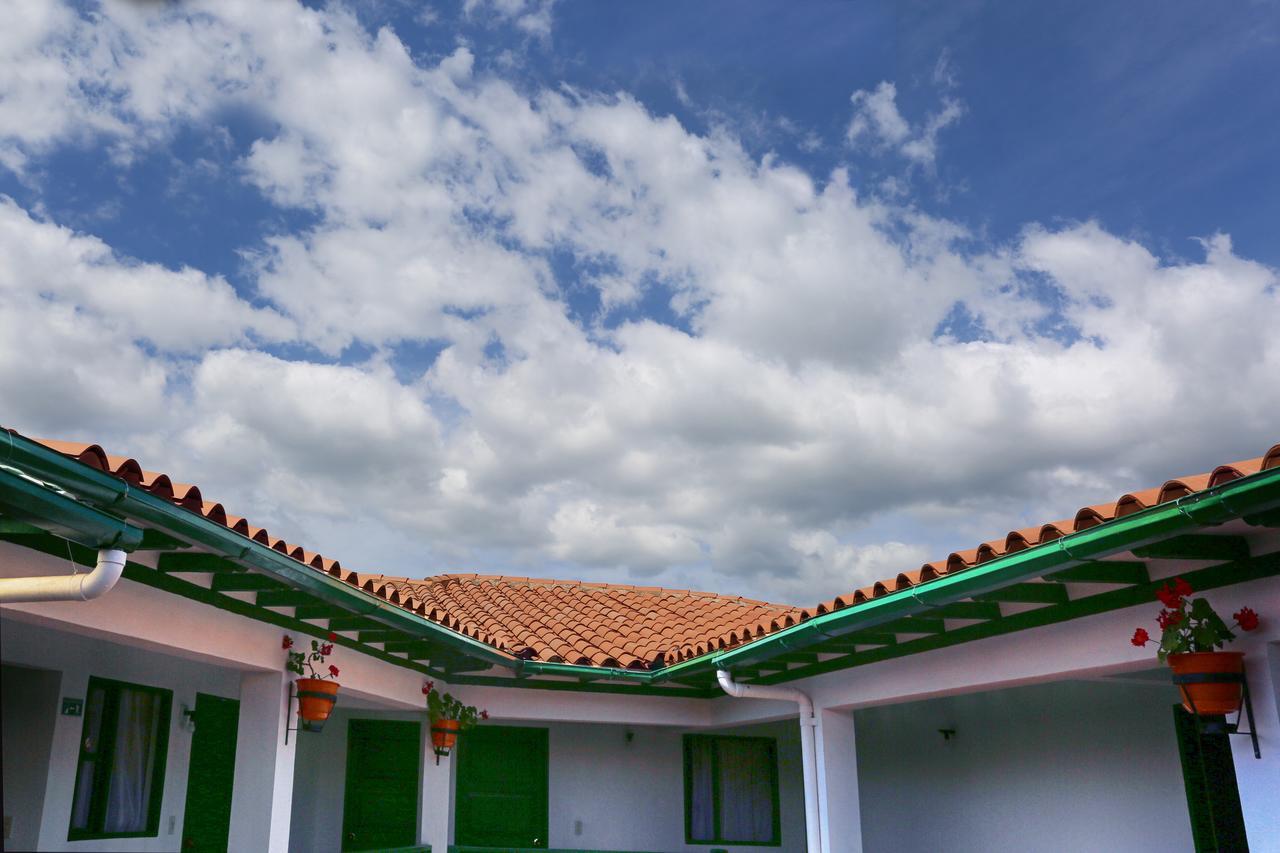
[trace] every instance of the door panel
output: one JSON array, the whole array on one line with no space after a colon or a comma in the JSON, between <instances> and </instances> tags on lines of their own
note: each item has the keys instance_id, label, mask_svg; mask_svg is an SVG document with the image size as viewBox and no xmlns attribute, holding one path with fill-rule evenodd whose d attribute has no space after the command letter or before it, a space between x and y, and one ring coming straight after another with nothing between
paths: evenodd
<instances>
[{"instance_id":1,"label":"door panel","mask_svg":"<svg viewBox=\"0 0 1280 853\"><path fill-rule=\"evenodd\" d=\"M1195 847L1197 851L1239 851L1247 853L1248 848L1229 736L1225 733L1211 734L1197 729L1196 720L1178 704L1173 708ZM1222 717L1204 717L1205 721L1223 722Z\"/></svg>"},{"instance_id":2,"label":"door panel","mask_svg":"<svg viewBox=\"0 0 1280 853\"><path fill-rule=\"evenodd\" d=\"M459 845L547 848L548 810L548 730L538 728L485 726L474 728L459 737L455 822L456 839Z\"/></svg>"},{"instance_id":3,"label":"door panel","mask_svg":"<svg viewBox=\"0 0 1280 853\"><path fill-rule=\"evenodd\" d=\"M183 851L227 851L238 725L239 701L205 694L197 694L195 721L183 823Z\"/></svg>"},{"instance_id":4,"label":"door panel","mask_svg":"<svg viewBox=\"0 0 1280 853\"><path fill-rule=\"evenodd\" d=\"M421 746L421 726L417 721L351 720L349 724L343 822L342 850L369 850L412 846L416 842Z\"/></svg>"}]
</instances>

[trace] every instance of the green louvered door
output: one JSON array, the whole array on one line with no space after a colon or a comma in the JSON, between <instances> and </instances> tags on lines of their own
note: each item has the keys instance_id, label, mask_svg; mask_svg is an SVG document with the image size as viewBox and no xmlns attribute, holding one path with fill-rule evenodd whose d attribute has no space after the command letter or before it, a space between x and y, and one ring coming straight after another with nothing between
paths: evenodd
<instances>
[{"instance_id":1,"label":"green louvered door","mask_svg":"<svg viewBox=\"0 0 1280 853\"><path fill-rule=\"evenodd\" d=\"M356 719L349 721L342 850L376 850L410 846L416 843L421 744L420 740L421 724L413 721L365 720Z\"/></svg>"},{"instance_id":2,"label":"green louvered door","mask_svg":"<svg viewBox=\"0 0 1280 853\"><path fill-rule=\"evenodd\" d=\"M455 834L457 845L506 848L547 848L548 822L548 730L543 728L485 726L472 729L459 737L455 814Z\"/></svg>"},{"instance_id":3,"label":"green louvered door","mask_svg":"<svg viewBox=\"0 0 1280 853\"><path fill-rule=\"evenodd\" d=\"M227 850L238 726L239 701L200 693L197 697L195 712L195 731L193 736L183 824L183 850L204 853Z\"/></svg>"}]
</instances>

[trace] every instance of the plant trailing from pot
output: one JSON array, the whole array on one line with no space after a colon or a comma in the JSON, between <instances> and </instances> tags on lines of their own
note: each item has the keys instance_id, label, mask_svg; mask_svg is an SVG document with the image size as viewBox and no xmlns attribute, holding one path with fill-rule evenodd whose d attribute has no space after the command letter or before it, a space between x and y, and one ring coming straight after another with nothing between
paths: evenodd
<instances>
[{"instance_id":1,"label":"plant trailing from pot","mask_svg":"<svg viewBox=\"0 0 1280 853\"><path fill-rule=\"evenodd\" d=\"M330 632L325 643L312 639L310 652L296 649L293 638L288 635L283 636L282 647L287 653L286 669L300 676L296 683L302 729L316 733L321 730L335 703L340 686L337 680L340 668L326 661L333 652L336 634Z\"/></svg>"},{"instance_id":2,"label":"plant trailing from pot","mask_svg":"<svg viewBox=\"0 0 1280 853\"><path fill-rule=\"evenodd\" d=\"M1250 607L1243 607L1231 616L1235 623L1230 627L1204 598L1191 599L1194 589L1181 576L1163 585L1155 594L1163 606L1156 620L1161 632L1157 652L1159 661L1167 662L1182 693L1184 709L1203 715L1229 714L1239 709L1242 695L1244 653L1220 651L1225 644L1236 639L1232 626L1248 633L1259 626L1259 616ZM1136 646L1144 646L1153 641L1146 629L1139 627L1129 642Z\"/></svg>"},{"instance_id":3,"label":"plant trailing from pot","mask_svg":"<svg viewBox=\"0 0 1280 853\"><path fill-rule=\"evenodd\" d=\"M430 721L433 747L439 764L440 756L447 756L456 744L458 735L474 727L479 721L488 719L488 710L478 710L473 706L467 705L450 694L435 690L434 682L429 681L424 683L422 691L427 698L428 715Z\"/></svg>"}]
</instances>

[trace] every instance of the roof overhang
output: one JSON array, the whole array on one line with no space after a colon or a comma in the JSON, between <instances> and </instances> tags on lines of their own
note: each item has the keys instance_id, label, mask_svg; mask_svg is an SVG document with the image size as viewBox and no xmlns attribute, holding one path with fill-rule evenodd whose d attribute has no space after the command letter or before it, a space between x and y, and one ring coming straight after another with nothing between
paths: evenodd
<instances>
[{"instance_id":1,"label":"roof overhang","mask_svg":"<svg viewBox=\"0 0 1280 853\"><path fill-rule=\"evenodd\" d=\"M715 697L714 671L727 668L746 682L775 683L1150 601L1156 586L1143 560L1190 558L1211 562L1186 575L1201 589L1280 573L1280 555L1253 556L1243 538L1220 531L1228 523L1280 528L1280 467L1240 478L936 579L822 615L732 648L722 648L657 671L617 669L522 660L315 569L286 554L19 435L2 432L0 443L0 512L9 526L0 526L0 538L66 556L69 541L74 558L90 561L88 549L111 539L152 555L127 565L124 578L317 637L337 631L340 644L453 683Z\"/></svg>"}]
</instances>

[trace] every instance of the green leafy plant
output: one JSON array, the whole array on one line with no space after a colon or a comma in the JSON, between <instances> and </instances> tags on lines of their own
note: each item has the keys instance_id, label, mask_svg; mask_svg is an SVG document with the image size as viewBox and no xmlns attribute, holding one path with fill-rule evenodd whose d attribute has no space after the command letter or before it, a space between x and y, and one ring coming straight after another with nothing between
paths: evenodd
<instances>
[{"instance_id":1,"label":"green leafy plant","mask_svg":"<svg viewBox=\"0 0 1280 853\"><path fill-rule=\"evenodd\" d=\"M1237 636L1204 598L1189 599L1195 590L1180 577L1156 590L1156 598L1164 605L1156 618L1161 634L1157 656L1164 663L1169 655L1216 651ZM1233 614L1234 626L1245 632L1257 629L1259 622L1258 614L1247 606ZM1130 641L1134 646L1144 646L1152 641L1147 629L1138 627Z\"/></svg>"},{"instance_id":2,"label":"green leafy plant","mask_svg":"<svg viewBox=\"0 0 1280 853\"><path fill-rule=\"evenodd\" d=\"M310 652L301 651L294 648L295 644L291 636L285 634L282 640L282 647L288 654L286 669L300 676L316 679L337 679L340 668L331 664L327 664L327 673L323 673L317 666L325 667L328 656L333 653L333 643L337 635L331 632L327 638L328 642L322 643L312 639Z\"/></svg>"},{"instance_id":3,"label":"green leafy plant","mask_svg":"<svg viewBox=\"0 0 1280 853\"><path fill-rule=\"evenodd\" d=\"M423 686L422 691L427 698L427 704L430 721L433 725L440 720L456 720L459 724L459 731L465 731L473 727L481 720L487 720L489 716L487 710L478 710L473 706L467 705L448 693L442 693L434 689L434 682L427 681Z\"/></svg>"}]
</instances>

